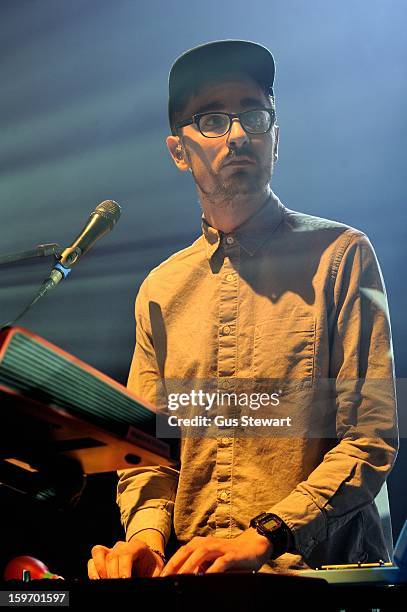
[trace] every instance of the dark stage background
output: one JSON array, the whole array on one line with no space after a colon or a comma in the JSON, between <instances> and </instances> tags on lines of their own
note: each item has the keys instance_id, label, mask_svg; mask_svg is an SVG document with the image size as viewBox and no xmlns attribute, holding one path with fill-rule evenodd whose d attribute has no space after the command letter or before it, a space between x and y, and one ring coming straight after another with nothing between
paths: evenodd
<instances>
[{"instance_id":1,"label":"dark stage background","mask_svg":"<svg viewBox=\"0 0 407 612\"><path fill-rule=\"evenodd\" d=\"M68 246L98 202L111 197L123 205L122 218L114 231L94 248L61 286L40 303L24 318L23 325L123 383L126 379L134 343L133 302L140 283L150 269L172 253L190 244L200 232L200 211L191 177L176 172L163 142L167 134L167 75L173 59L189 47L219 38L243 38L263 43L273 51L277 64L275 93L281 136L280 156L272 189L289 208L342 221L365 231L374 245L382 267L388 291L398 377L407 377L407 348L405 266L406 243L405 144L407 140L406 102L407 6L404 0L383 1L279 0L177 2L121 0L2 0L0 7L0 253L31 248L46 241ZM118 528L112 479L108 476L90 479L90 486L105 492L97 498L103 510L95 511L89 493L72 521L80 527L72 528L82 544L113 541ZM50 267L48 261L0 268L0 319L6 322L26 304ZM389 480L395 536L407 514L406 481L407 455L404 439L398 462ZM400 404L400 418L405 423L404 406Z\"/></svg>"}]
</instances>

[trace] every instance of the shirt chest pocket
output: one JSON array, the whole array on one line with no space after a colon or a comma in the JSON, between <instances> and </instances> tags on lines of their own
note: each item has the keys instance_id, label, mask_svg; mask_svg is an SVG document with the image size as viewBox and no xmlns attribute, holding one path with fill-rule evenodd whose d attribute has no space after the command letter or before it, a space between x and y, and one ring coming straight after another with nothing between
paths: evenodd
<instances>
[{"instance_id":1,"label":"shirt chest pocket","mask_svg":"<svg viewBox=\"0 0 407 612\"><path fill-rule=\"evenodd\" d=\"M311 315L304 314L299 316L269 318L265 321L255 326L254 337L253 364L253 375L256 380L261 379L271 380L282 388L293 387L308 387L312 385L314 370L315 322Z\"/></svg>"}]
</instances>

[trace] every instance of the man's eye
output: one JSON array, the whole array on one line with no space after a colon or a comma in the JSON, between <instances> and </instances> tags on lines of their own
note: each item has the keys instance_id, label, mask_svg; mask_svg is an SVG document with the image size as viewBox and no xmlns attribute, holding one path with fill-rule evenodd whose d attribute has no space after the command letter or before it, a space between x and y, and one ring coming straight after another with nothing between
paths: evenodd
<instances>
[{"instance_id":1,"label":"man's eye","mask_svg":"<svg viewBox=\"0 0 407 612\"><path fill-rule=\"evenodd\" d=\"M226 118L222 115L208 115L201 118L201 126L205 129L210 128L214 128L224 126Z\"/></svg>"}]
</instances>

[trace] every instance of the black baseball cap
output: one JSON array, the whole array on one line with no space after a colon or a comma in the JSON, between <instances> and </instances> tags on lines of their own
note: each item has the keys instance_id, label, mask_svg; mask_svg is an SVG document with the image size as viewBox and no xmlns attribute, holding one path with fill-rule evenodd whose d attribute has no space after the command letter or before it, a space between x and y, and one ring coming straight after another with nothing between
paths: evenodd
<instances>
[{"instance_id":1,"label":"black baseball cap","mask_svg":"<svg viewBox=\"0 0 407 612\"><path fill-rule=\"evenodd\" d=\"M207 80L237 71L246 73L259 83L266 93L274 98L273 83L274 85L275 65L274 58L269 50L260 44L249 41L232 39L230 40L219 40L195 47L185 52L176 59L171 68L169 75L169 99L168 108L170 125L173 129L173 118L178 104L188 96L189 92L193 91Z\"/></svg>"}]
</instances>

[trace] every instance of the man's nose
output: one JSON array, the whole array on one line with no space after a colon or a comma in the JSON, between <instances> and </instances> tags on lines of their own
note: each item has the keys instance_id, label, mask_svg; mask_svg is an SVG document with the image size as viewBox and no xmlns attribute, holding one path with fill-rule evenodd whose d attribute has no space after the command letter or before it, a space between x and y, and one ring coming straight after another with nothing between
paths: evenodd
<instances>
[{"instance_id":1,"label":"man's nose","mask_svg":"<svg viewBox=\"0 0 407 612\"><path fill-rule=\"evenodd\" d=\"M232 119L231 126L227 136L227 144L232 148L239 148L249 141L248 135L242 126L240 120L236 117Z\"/></svg>"}]
</instances>

